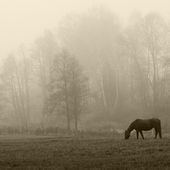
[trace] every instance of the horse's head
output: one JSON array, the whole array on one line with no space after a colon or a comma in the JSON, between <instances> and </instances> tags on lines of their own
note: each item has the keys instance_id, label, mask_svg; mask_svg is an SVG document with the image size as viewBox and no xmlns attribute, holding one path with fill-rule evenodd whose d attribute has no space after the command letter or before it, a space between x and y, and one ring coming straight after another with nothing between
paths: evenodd
<instances>
[{"instance_id":1,"label":"horse's head","mask_svg":"<svg viewBox=\"0 0 170 170\"><path fill-rule=\"evenodd\" d=\"M130 136L130 134L128 130L125 130L125 139L128 139Z\"/></svg>"}]
</instances>

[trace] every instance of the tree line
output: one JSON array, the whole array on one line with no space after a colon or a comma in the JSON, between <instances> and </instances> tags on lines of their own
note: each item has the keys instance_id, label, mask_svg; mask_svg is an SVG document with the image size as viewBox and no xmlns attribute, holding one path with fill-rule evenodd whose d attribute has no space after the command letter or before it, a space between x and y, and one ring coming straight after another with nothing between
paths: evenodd
<instances>
[{"instance_id":1,"label":"tree line","mask_svg":"<svg viewBox=\"0 0 170 170\"><path fill-rule=\"evenodd\" d=\"M122 128L130 120L140 117L160 117L164 120L167 130L168 125L170 106L170 54L169 47L170 43L169 24L163 17L156 13L150 13L143 16L139 12L132 15L126 25L120 22L117 16L107 9L94 9L85 14L68 16L62 20L56 31L45 31L42 37L37 38L33 44L28 47L21 45L18 49L5 58L2 65L0 81L0 103L1 117L6 123L22 129L29 129L34 126L38 126L42 128L54 126L66 128L69 132L72 128L76 130L80 129L101 129Z\"/></svg>"}]
</instances>

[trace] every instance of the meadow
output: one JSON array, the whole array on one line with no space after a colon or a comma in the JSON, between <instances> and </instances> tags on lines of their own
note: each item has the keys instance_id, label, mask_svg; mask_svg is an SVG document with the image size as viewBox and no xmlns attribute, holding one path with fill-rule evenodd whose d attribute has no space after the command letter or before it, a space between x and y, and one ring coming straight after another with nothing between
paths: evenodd
<instances>
[{"instance_id":1,"label":"meadow","mask_svg":"<svg viewBox=\"0 0 170 170\"><path fill-rule=\"evenodd\" d=\"M151 170L166 170L170 169L170 139L168 138L159 139L155 140L151 138L136 140L134 137L129 140L125 140L122 138L114 139L116 138L84 138L40 137L12 137L4 136L0 138L0 169L5 170L46 170L83 170L87 169L94 170L135 170L133 169L144 170L148 169Z\"/></svg>"}]
</instances>

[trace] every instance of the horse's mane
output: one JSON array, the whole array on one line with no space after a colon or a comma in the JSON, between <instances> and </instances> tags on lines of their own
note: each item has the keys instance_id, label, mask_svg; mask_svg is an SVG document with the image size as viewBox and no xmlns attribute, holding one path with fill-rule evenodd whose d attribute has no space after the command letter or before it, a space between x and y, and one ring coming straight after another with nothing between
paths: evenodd
<instances>
[{"instance_id":1,"label":"horse's mane","mask_svg":"<svg viewBox=\"0 0 170 170\"><path fill-rule=\"evenodd\" d=\"M128 130L132 130L134 126L134 123L140 119L137 119L131 123L128 128Z\"/></svg>"}]
</instances>

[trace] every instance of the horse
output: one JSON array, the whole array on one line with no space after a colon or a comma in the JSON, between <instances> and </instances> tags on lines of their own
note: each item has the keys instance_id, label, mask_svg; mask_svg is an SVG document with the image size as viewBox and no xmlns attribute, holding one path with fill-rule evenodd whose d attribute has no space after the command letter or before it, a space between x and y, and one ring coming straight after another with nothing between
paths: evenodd
<instances>
[{"instance_id":1,"label":"horse","mask_svg":"<svg viewBox=\"0 0 170 170\"><path fill-rule=\"evenodd\" d=\"M131 131L136 130L136 135L138 140L139 136L139 132L144 140L143 132L141 131L148 131L154 128L155 130L155 138L156 140L158 133L159 135L159 137L162 138L161 127L161 123L160 119L154 118L150 119L137 119L130 124L128 128L125 132L125 139L128 139L130 136Z\"/></svg>"}]
</instances>

